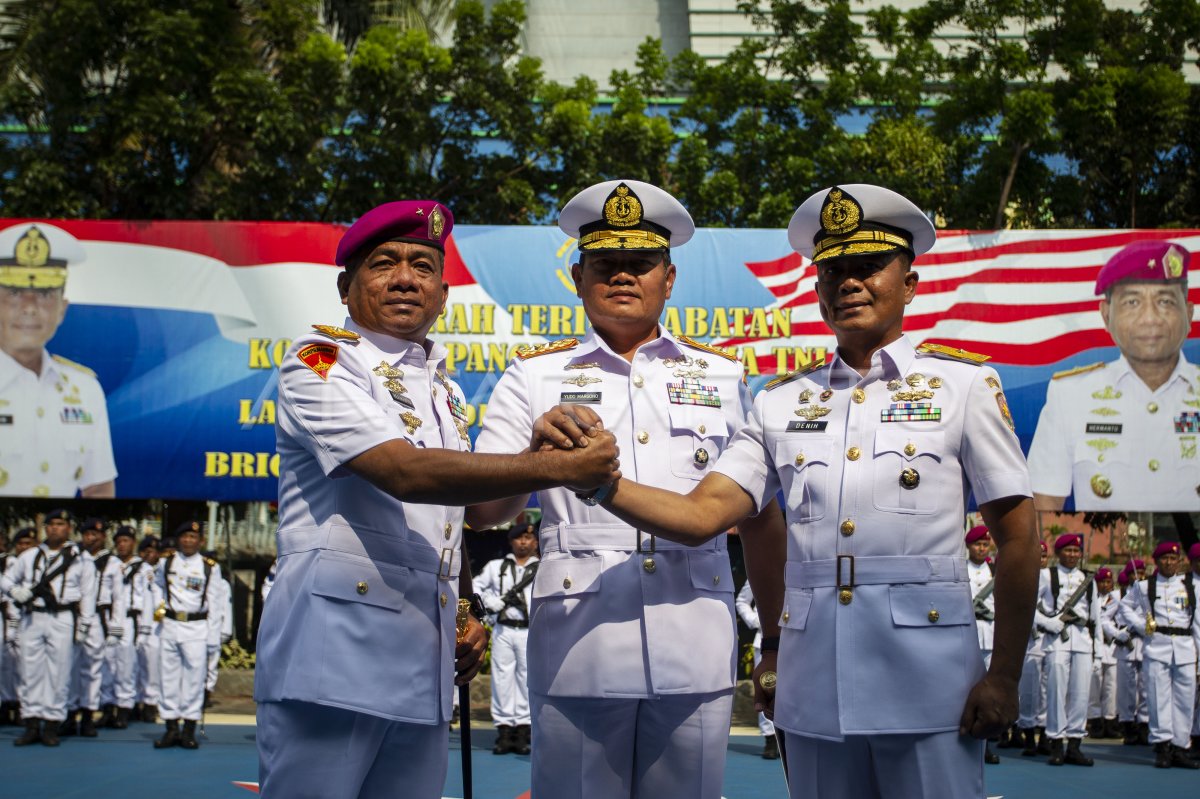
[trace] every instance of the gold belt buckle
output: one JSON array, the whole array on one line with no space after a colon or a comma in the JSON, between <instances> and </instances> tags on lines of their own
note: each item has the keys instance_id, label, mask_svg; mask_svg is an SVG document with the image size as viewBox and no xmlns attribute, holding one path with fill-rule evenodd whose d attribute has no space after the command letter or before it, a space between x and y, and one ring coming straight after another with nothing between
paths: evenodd
<instances>
[{"instance_id":1,"label":"gold belt buckle","mask_svg":"<svg viewBox=\"0 0 1200 799\"><path fill-rule=\"evenodd\" d=\"M181 622L187 622L187 612L183 611L177 611L175 614L175 620Z\"/></svg>"},{"instance_id":2,"label":"gold belt buckle","mask_svg":"<svg viewBox=\"0 0 1200 799\"><path fill-rule=\"evenodd\" d=\"M450 548L442 548L441 553L438 572L438 579L442 581L449 581L451 578L451 572L455 550Z\"/></svg>"},{"instance_id":3,"label":"gold belt buckle","mask_svg":"<svg viewBox=\"0 0 1200 799\"><path fill-rule=\"evenodd\" d=\"M656 551L656 538L652 533L649 537L650 544L649 549L643 549L642 544L642 533L639 529L636 533L637 537L636 552L638 554L654 554Z\"/></svg>"},{"instance_id":4,"label":"gold belt buckle","mask_svg":"<svg viewBox=\"0 0 1200 799\"><path fill-rule=\"evenodd\" d=\"M839 602L844 605L850 604L853 598L853 589L855 584L854 559L854 555L838 555L836 559L836 578ZM848 569L843 568L844 561L848 564ZM846 572L848 572L848 579L844 579Z\"/></svg>"}]
</instances>

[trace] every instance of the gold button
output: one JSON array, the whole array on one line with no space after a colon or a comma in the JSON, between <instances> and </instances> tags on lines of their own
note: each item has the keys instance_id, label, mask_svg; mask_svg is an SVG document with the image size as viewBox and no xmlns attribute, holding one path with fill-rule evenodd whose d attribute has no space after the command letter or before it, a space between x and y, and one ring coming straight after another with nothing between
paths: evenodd
<instances>
[{"instance_id":1,"label":"gold button","mask_svg":"<svg viewBox=\"0 0 1200 799\"><path fill-rule=\"evenodd\" d=\"M356 590L359 595L364 595L368 593L369 587L367 581L359 581L356 586Z\"/></svg>"},{"instance_id":2,"label":"gold button","mask_svg":"<svg viewBox=\"0 0 1200 799\"><path fill-rule=\"evenodd\" d=\"M942 378L936 376L929 378L928 383L929 387L935 389L942 387L943 382Z\"/></svg>"},{"instance_id":3,"label":"gold button","mask_svg":"<svg viewBox=\"0 0 1200 799\"><path fill-rule=\"evenodd\" d=\"M1096 495L1101 498L1109 498L1112 493L1111 483L1105 476L1097 474L1092 477L1090 481L1091 488Z\"/></svg>"},{"instance_id":4,"label":"gold button","mask_svg":"<svg viewBox=\"0 0 1200 799\"><path fill-rule=\"evenodd\" d=\"M49 468L49 463L44 461L40 465L40 469L43 473L48 472Z\"/></svg>"},{"instance_id":5,"label":"gold button","mask_svg":"<svg viewBox=\"0 0 1200 799\"><path fill-rule=\"evenodd\" d=\"M648 443L649 439L649 433L645 430L638 432L637 437L637 441L642 444Z\"/></svg>"},{"instance_id":6,"label":"gold button","mask_svg":"<svg viewBox=\"0 0 1200 799\"><path fill-rule=\"evenodd\" d=\"M444 529L444 536L446 540L450 539L452 535L452 527L451 523L446 523Z\"/></svg>"},{"instance_id":7,"label":"gold button","mask_svg":"<svg viewBox=\"0 0 1200 799\"><path fill-rule=\"evenodd\" d=\"M710 458L707 450L702 447L697 449L694 455L694 462L698 465L704 465L708 463Z\"/></svg>"},{"instance_id":8,"label":"gold button","mask_svg":"<svg viewBox=\"0 0 1200 799\"><path fill-rule=\"evenodd\" d=\"M805 461L805 455L801 452L796 455L795 460L795 466L801 466Z\"/></svg>"},{"instance_id":9,"label":"gold button","mask_svg":"<svg viewBox=\"0 0 1200 799\"><path fill-rule=\"evenodd\" d=\"M643 563L643 567L646 572L652 574L656 571L656 564L654 558L646 558Z\"/></svg>"},{"instance_id":10,"label":"gold button","mask_svg":"<svg viewBox=\"0 0 1200 799\"><path fill-rule=\"evenodd\" d=\"M833 391L827 388L823 390L819 396L821 401L828 401L833 395Z\"/></svg>"},{"instance_id":11,"label":"gold button","mask_svg":"<svg viewBox=\"0 0 1200 799\"><path fill-rule=\"evenodd\" d=\"M706 434L706 426L702 424L698 427L698 431L701 435Z\"/></svg>"},{"instance_id":12,"label":"gold button","mask_svg":"<svg viewBox=\"0 0 1200 799\"><path fill-rule=\"evenodd\" d=\"M635 375L632 379L633 385L638 388L643 387L644 383L644 378L640 375Z\"/></svg>"},{"instance_id":13,"label":"gold button","mask_svg":"<svg viewBox=\"0 0 1200 799\"><path fill-rule=\"evenodd\" d=\"M1149 461L1148 467L1152 471L1158 471L1160 467L1160 463L1157 459L1153 459Z\"/></svg>"},{"instance_id":14,"label":"gold button","mask_svg":"<svg viewBox=\"0 0 1200 799\"><path fill-rule=\"evenodd\" d=\"M45 412L43 407L39 407L36 412L38 417L41 418L43 417Z\"/></svg>"},{"instance_id":15,"label":"gold button","mask_svg":"<svg viewBox=\"0 0 1200 799\"><path fill-rule=\"evenodd\" d=\"M916 448L914 444L910 442L905 445L904 450L905 455L910 457L916 454Z\"/></svg>"},{"instance_id":16,"label":"gold button","mask_svg":"<svg viewBox=\"0 0 1200 799\"><path fill-rule=\"evenodd\" d=\"M790 613L789 612L785 610L782 615L782 619L785 623L789 621L790 617Z\"/></svg>"},{"instance_id":17,"label":"gold button","mask_svg":"<svg viewBox=\"0 0 1200 799\"><path fill-rule=\"evenodd\" d=\"M916 469L906 468L900 473L899 481L902 487L908 490L916 489L920 482L920 474Z\"/></svg>"},{"instance_id":18,"label":"gold button","mask_svg":"<svg viewBox=\"0 0 1200 799\"><path fill-rule=\"evenodd\" d=\"M713 578L713 585L715 586L719 585L720 581L720 576L718 575L714 575Z\"/></svg>"},{"instance_id":19,"label":"gold button","mask_svg":"<svg viewBox=\"0 0 1200 799\"><path fill-rule=\"evenodd\" d=\"M852 590L848 588L844 588L839 591L838 599L841 604L846 605L850 604L853 598L853 594Z\"/></svg>"},{"instance_id":20,"label":"gold button","mask_svg":"<svg viewBox=\"0 0 1200 799\"><path fill-rule=\"evenodd\" d=\"M931 623L937 623L940 618L940 613L935 609L931 609L928 613L928 618Z\"/></svg>"},{"instance_id":21,"label":"gold button","mask_svg":"<svg viewBox=\"0 0 1200 799\"><path fill-rule=\"evenodd\" d=\"M853 534L855 530L855 523L850 519L846 519L841 524L839 529L843 536L849 536Z\"/></svg>"},{"instance_id":22,"label":"gold button","mask_svg":"<svg viewBox=\"0 0 1200 799\"><path fill-rule=\"evenodd\" d=\"M444 592L440 594L440 604L443 608L447 606L448 598Z\"/></svg>"},{"instance_id":23,"label":"gold button","mask_svg":"<svg viewBox=\"0 0 1200 799\"><path fill-rule=\"evenodd\" d=\"M1147 404L1147 411L1152 414L1158 411L1159 407L1156 402L1151 402Z\"/></svg>"},{"instance_id":24,"label":"gold button","mask_svg":"<svg viewBox=\"0 0 1200 799\"><path fill-rule=\"evenodd\" d=\"M860 388L855 388L852 393L852 399L854 403L859 404L864 403L866 396L865 391Z\"/></svg>"},{"instance_id":25,"label":"gold button","mask_svg":"<svg viewBox=\"0 0 1200 799\"><path fill-rule=\"evenodd\" d=\"M568 577L564 578L562 585L564 589L568 589L571 587L572 583L571 579Z\"/></svg>"},{"instance_id":26,"label":"gold button","mask_svg":"<svg viewBox=\"0 0 1200 799\"><path fill-rule=\"evenodd\" d=\"M847 454L848 460L852 461L856 461L860 458L861 454L861 450L858 446L853 446L848 449Z\"/></svg>"}]
</instances>

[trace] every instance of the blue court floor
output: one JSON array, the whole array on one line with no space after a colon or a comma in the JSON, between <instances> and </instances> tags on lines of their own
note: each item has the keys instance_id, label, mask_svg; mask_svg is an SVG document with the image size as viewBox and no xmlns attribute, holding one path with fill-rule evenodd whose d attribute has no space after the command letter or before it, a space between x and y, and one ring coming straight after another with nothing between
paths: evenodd
<instances>
[{"instance_id":1,"label":"blue court floor","mask_svg":"<svg viewBox=\"0 0 1200 799\"><path fill-rule=\"evenodd\" d=\"M17 749L10 744L21 731L15 727L0 727L0 797L7 799L164 799L251 799L255 794L235 783L257 781L257 764L253 724L209 724L200 750L193 752L176 749L155 752L150 745L162 728L138 723L123 731L103 730L97 739L68 738L56 749L39 745ZM1066 799L1071 797L1162 796L1200 796L1200 771L1152 769L1152 752L1146 747L1125 747L1105 741L1083 747L1097 760L1095 768L1047 767L1043 760L1003 755L1001 765L987 767L988 794L1016 799ZM766 799L786 796L778 762L760 759L761 737L736 734L730 737L724 794L727 799ZM528 792L529 764L527 757L491 755L494 732L487 726L474 729L473 750L476 799L517 799ZM450 765L445 797L462 797L457 729L451 733Z\"/></svg>"}]
</instances>

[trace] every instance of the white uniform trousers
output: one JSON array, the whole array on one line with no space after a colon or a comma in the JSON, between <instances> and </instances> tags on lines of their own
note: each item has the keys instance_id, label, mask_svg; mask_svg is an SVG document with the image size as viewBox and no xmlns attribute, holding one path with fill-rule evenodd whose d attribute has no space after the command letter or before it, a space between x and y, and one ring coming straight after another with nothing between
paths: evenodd
<instances>
[{"instance_id":1,"label":"white uniform trousers","mask_svg":"<svg viewBox=\"0 0 1200 799\"><path fill-rule=\"evenodd\" d=\"M1044 654L1039 653L1035 655L1026 654L1019 683L1019 713L1018 726L1023 729L1046 726L1046 694L1047 672Z\"/></svg>"},{"instance_id":2,"label":"white uniform trousers","mask_svg":"<svg viewBox=\"0 0 1200 799\"><path fill-rule=\"evenodd\" d=\"M924 734L852 735L840 742L814 738L784 732L788 764L790 799L871 799L880 798L911 799L915 797L953 797L957 799L984 799L983 759L984 741L950 732Z\"/></svg>"},{"instance_id":3,"label":"white uniform trousers","mask_svg":"<svg viewBox=\"0 0 1200 799\"><path fill-rule=\"evenodd\" d=\"M1189 747L1193 713L1196 699L1196 664L1165 663L1145 657L1143 671L1149 717L1149 739L1152 744L1167 741L1184 748Z\"/></svg>"},{"instance_id":4,"label":"white uniform trousers","mask_svg":"<svg viewBox=\"0 0 1200 799\"><path fill-rule=\"evenodd\" d=\"M1149 717L1145 693L1141 660L1117 658L1117 693L1118 719L1122 722L1148 722Z\"/></svg>"},{"instance_id":5,"label":"white uniform trousers","mask_svg":"<svg viewBox=\"0 0 1200 799\"><path fill-rule=\"evenodd\" d=\"M207 645L206 656L206 670L205 689L210 692L215 688L218 677L218 668L221 655L221 647L219 643L215 645Z\"/></svg>"},{"instance_id":6,"label":"white uniform trousers","mask_svg":"<svg viewBox=\"0 0 1200 799\"><path fill-rule=\"evenodd\" d=\"M638 796L659 799L720 799L733 700L732 689L713 693L669 695L648 699L554 697L531 693L533 726L531 799L631 799Z\"/></svg>"},{"instance_id":7,"label":"white uniform trousers","mask_svg":"<svg viewBox=\"0 0 1200 799\"><path fill-rule=\"evenodd\" d=\"M19 663L20 659L19 645L15 641L11 644L5 641L0 643L0 701L9 702L18 700Z\"/></svg>"},{"instance_id":8,"label":"white uniform trousers","mask_svg":"<svg viewBox=\"0 0 1200 799\"><path fill-rule=\"evenodd\" d=\"M527 675L527 650L528 628L518 628L498 623L494 628L491 643L491 688L492 692L491 711L493 721L496 726L508 726L527 725L531 724Z\"/></svg>"},{"instance_id":9,"label":"white uniform trousers","mask_svg":"<svg viewBox=\"0 0 1200 799\"><path fill-rule=\"evenodd\" d=\"M74 666L72 672L68 706L73 711L79 709L98 710L100 705L105 653L105 635L98 619L94 619L83 644L76 645Z\"/></svg>"},{"instance_id":10,"label":"white uniform trousers","mask_svg":"<svg viewBox=\"0 0 1200 799\"><path fill-rule=\"evenodd\" d=\"M448 759L448 733L445 724L422 725L399 722L348 710L305 702L285 701L259 703L257 713L260 795L267 799L438 799L443 795Z\"/></svg>"},{"instance_id":11,"label":"white uniform trousers","mask_svg":"<svg viewBox=\"0 0 1200 799\"><path fill-rule=\"evenodd\" d=\"M203 709L204 686L207 669L207 646L204 638L178 640L165 626L160 645L160 691L159 714L164 721L177 719L200 721ZM199 621L186 624L205 624Z\"/></svg>"},{"instance_id":12,"label":"white uniform trousers","mask_svg":"<svg viewBox=\"0 0 1200 799\"><path fill-rule=\"evenodd\" d=\"M1116 718L1117 707L1116 690L1116 663L1103 663L1097 657L1094 661L1089 691L1089 699L1088 718L1097 718L1112 719Z\"/></svg>"},{"instance_id":13,"label":"white uniform trousers","mask_svg":"<svg viewBox=\"0 0 1200 799\"><path fill-rule=\"evenodd\" d=\"M775 729L772 721L767 718L764 713L758 713L758 725L760 732L764 737L775 735ZM753 655L753 663L756 668L761 660L761 648L757 646L752 647Z\"/></svg>"},{"instance_id":14,"label":"white uniform trousers","mask_svg":"<svg viewBox=\"0 0 1200 799\"><path fill-rule=\"evenodd\" d=\"M1045 656L1048 663L1047 702L1047 718L1046 729L1047 737L1052 739L1071 738L1082 738L1085 733L1088 704L1088 692L1091 675L1092 655L1088 652L1072 652L1063 650L1050 652Z\"/></svg>"},{"instance_id":15,"label":"white uniform trousers","mask_svg":"<svg viewBox=\"0 0 1200 799\"><path fill-rule=\"evenodd\" d=\"M121 708L131 709L135 704L138 672L138 655L132 621L130 620L124 635L115 646L109 647L109 665L112 675L111 702Z\"/></svg>"},{"instance_id":16,"label":"white uniform trousers","mask_svg":"<svg viewBox=\"0 0 1200 799\"><path fill-rule=\"evenodd\" d=\"M147 634L137 646L138 668L137 700L145 704L157 706L160 701L160 689L161 681L160 656L161 640L159 634Z\"/></svg>"},{"instance_id":17,"label":"white uniform trousers","mask_svg":"<svg viewBox=\"0 0 1200 799\"><path fill-rule=\"evenodd\" d=\"M1193 710L1193 720L1191 733L1193 737L1200 737L1200 691L1198 689Z\"/></svg>"},{"instance_id":18,"label":"white uniform trousers","mask_svg":"<svg viewBox=\"0 0 1200 799\"><path fill-rule=\"evenodd\" d=\"M55 612L27 612L22 615L20 632L21 678L19 693L22 717L56 721L66 719L70 683L74 656L74 617L69 610Z\"/></svg>"}]
</instances>

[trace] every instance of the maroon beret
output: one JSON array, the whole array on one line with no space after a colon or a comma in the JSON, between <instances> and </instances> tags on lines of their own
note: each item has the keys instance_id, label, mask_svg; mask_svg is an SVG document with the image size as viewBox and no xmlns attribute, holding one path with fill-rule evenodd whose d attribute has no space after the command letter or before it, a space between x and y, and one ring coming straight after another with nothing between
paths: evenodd
<instances>
[{"instance_id":1,"label":"maroon beret","mask_svg":"<svg viewBox=\"0 0 1200 799\"><path fill-rule=\"evenodd\" d=\"M1170 541L1165 541L1158 544L1152 553L1152 557L1156 559L1165 555L1172 554L1180 554L1182 550L1181 546L1178 542Z\"/></svg>"},{"instance_id":2,"label":"maroon beret","mask_svg":"<svg viewBox=\"0 0 1200 799\"><path fill-rule=\"evenodd\" d=\"M1114 577L1111 569L1107 567L1101 567L1096 571L1095 579L1099 580L1110 579Z\"/></svg>"},{"instance_id":3,"label":"maroon beret","mask_svg":"<svg viewBox=\"0 0 1200 799\"><path fill-rule=\"evenodd\" d=\"M368 246L375 246L386 241L399 241L426 245L445 252L445 241L449 238L453 225L453 215L447 207L433 200L406 200L386 203L375 208L362 215L344 234L337 247L335 262L338 266L345 266L354 255Z\"/></svg>"},{"instance_id":4,"label":"maroon beret","mask_svg":"<svg viewBox=\"0 0 1200 799\"><path fill-rule=\"evenodd\" d=\"M1048 548L1047 544L1044 540L1040 542L1040 548L1042 553L1048 553Z\"/></svg>"},{"instance_id":5,"label":"maroon beret","mask_svg":"<svg viewBox=\"0 0 1200 799\"><path fill-rule=\"evenodd\" d=\"M1181 246L1170 241L1154 240L1144 240L1129 244L1111 257L1099 271L1095 286L1095 295L1101 295L1113 284L1125 280L1148 282L1186 279L1190 254Z\"/></svg>"},{"instance_id":6,"label":"maroon beret","mask_svg":"<svg viewBox=\"0 0 1200 799\"><path fill-rule=\"evenodd\" d=\"M990 539L990 535L987 527L983 525L977 525L969 530L966 534L965 541L968 545L984 539Z\"/></svg>"},{"instance_id":7,"label":"maroon beret","mask_svg":"<svg viewBox=\"0 0 1200 799\"><path fill-rule=\"evenodd\" d=\"M1200 558L1200 543L1196 543L1191 546L1188 551L1188 560L1195 561Z\"/></svg>"},{"instance_id":8,"label":"maroon beret","mask_svg":"<svg viewBox=\"0 0 1200 799\"><path fill-rule=\"evenodd\" d=\"M1082 547L1083 543L1083 536L1079 534L1069 533L1064 533L1057 538L1054 545L1056 551L1068 546L1078 546Z\"/></svg>"},{"instance_id":9,"label":"maroon beret","mask_svg":"<svg viewBox=\"0 0 1200 799\"><path fill-rule=\"evenodd\" d=\"M1129 584L1131 579L1131 571L1123 571L1118 574L1117 581L1120 585L1125 586Z\"/></svg>"}]
</instances>

